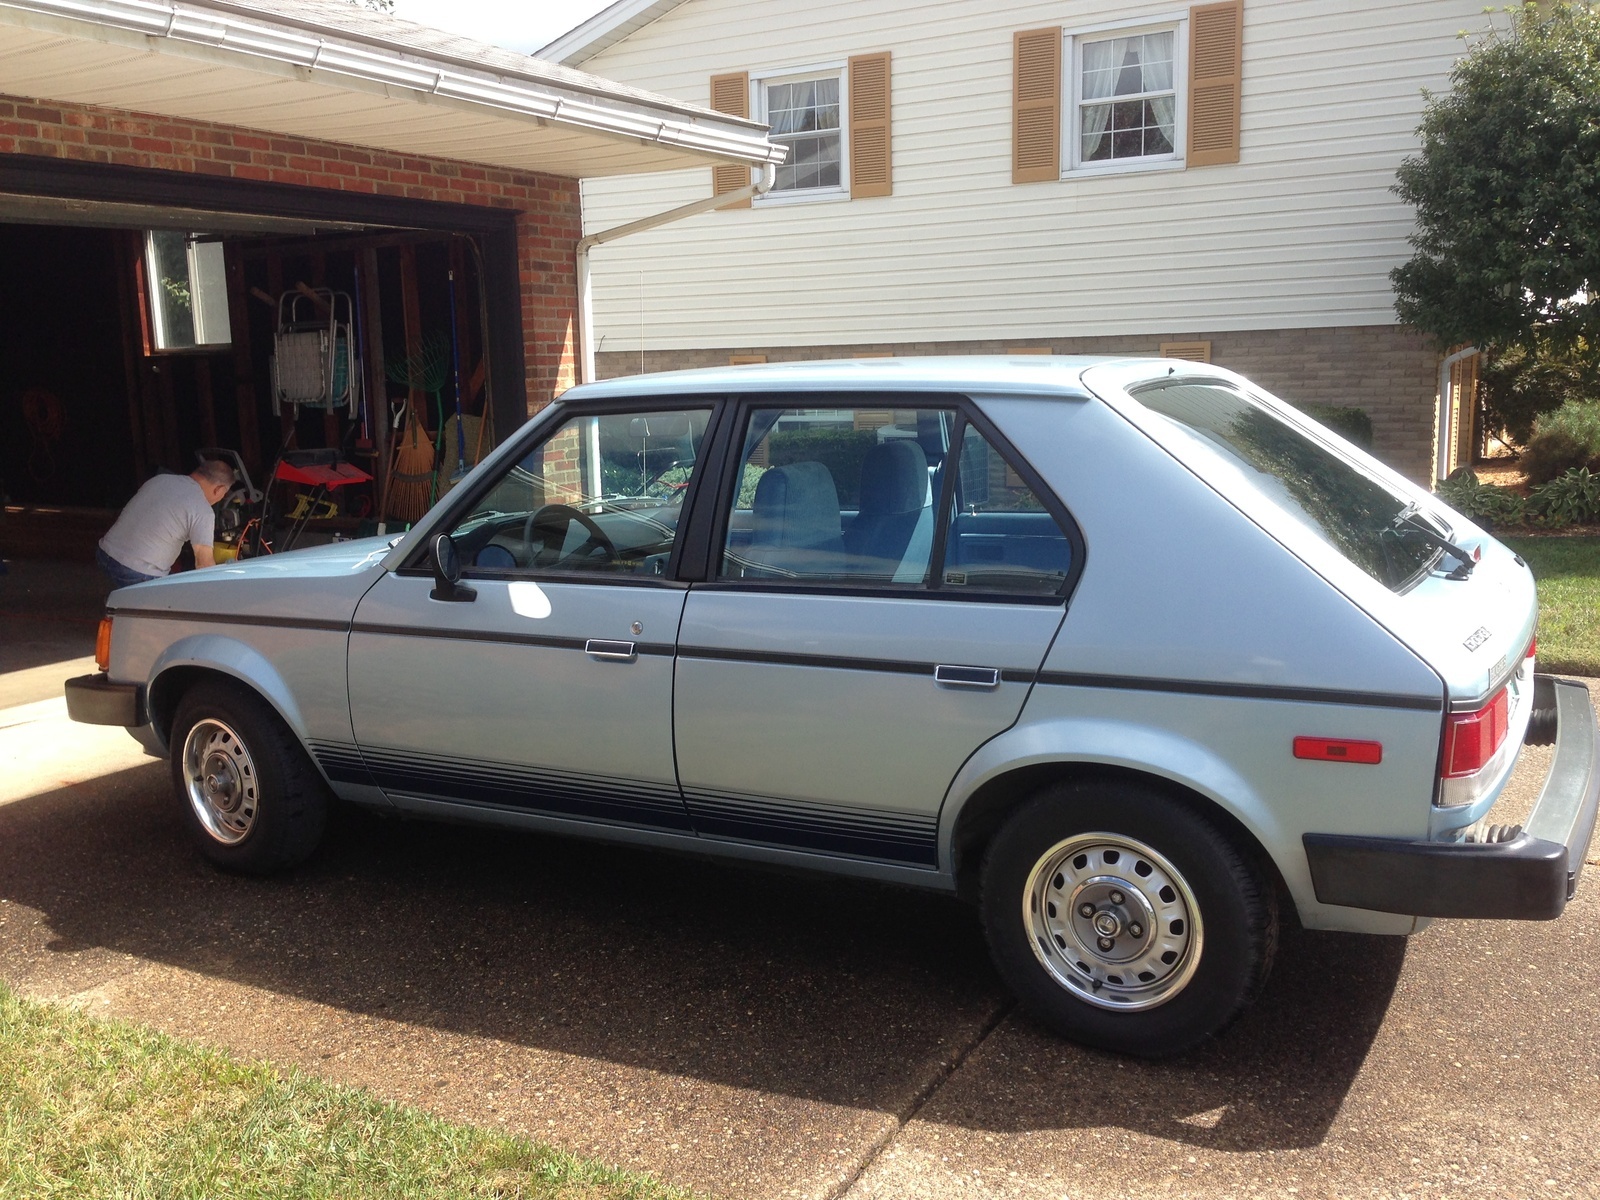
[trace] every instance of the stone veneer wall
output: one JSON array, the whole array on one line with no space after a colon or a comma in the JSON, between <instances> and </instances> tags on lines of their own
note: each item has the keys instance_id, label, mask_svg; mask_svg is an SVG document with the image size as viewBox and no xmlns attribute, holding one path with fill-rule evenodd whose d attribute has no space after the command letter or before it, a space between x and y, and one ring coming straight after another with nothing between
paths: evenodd
<instances>
[{"instance_id":1,"label":"stone veneer wall","mask_svg":"<svg viewBox=\"0 0 1600 1200\"><path fill-rule=\"evenodd\" d=\"M582 235L579 191L576 180L289 137L249 129L109 109L0 95L0 153L49 157L417 199L515 210L528 409L531 414L574 382L576 364L576 303L575 244Z\"/></svg>"},{"instance_id":2,"label":"stone veneer wall","mask_svg":"<svg viewBox=\"0 0 1600 1200\"><path fill-rule=\"evenodd\" d=\"M1051 353L1156 355L1162 342L1211 341L1211 362L1241 373L1288 402L1362 407L1373 420L1375 454L1410 478L1431 487L1439 355L1422 336L1398 325L1224 332L1178 332L1165 335L848 345L828 347L749 347L645 352L643 358L636 352L610 352L597 355L597 375L602 378L638 373L728 364L730 356L765 354L769 362L853 356L987 354L1048 348Z\"/></svg>"}]
</instances>

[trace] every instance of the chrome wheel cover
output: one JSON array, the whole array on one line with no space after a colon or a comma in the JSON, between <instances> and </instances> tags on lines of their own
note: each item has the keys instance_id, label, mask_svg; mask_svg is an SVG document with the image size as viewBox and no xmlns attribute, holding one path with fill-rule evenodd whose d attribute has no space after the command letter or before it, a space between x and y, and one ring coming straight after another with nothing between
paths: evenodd
<instances>
[{"instance_id":1,"label":"chrome wheel cover","mask_svg":"<svg viewBox=\"0 0 1600 1200\"><path fill-rule=\"evenodd\" d=\"M254 763L247 746L228 725L209 717L196 723L189 731L182 750L182 772L185 794L197 818L212 838L225 845L237 844L250 834L258 809L258 780Z\"/></svg>"},{"instance_id":2,"label":"chrome wheel cover","mask_svg":"<svg viewBox=\"0 0 1600 1200\"><path fill-rule=\"evenodd\" d=\"M1176 996L1190 982L1202 955L1203 929L1199 907L1187 882L1168 860L1137 840L1110 833L1086 833L1055 844L1040 857L1027 879L1022 899L1022 914L1033 951L1052 978L1086 1002L1105 1009L1133 1011L1155 1008Z\"/></svg>"}]
</instances>

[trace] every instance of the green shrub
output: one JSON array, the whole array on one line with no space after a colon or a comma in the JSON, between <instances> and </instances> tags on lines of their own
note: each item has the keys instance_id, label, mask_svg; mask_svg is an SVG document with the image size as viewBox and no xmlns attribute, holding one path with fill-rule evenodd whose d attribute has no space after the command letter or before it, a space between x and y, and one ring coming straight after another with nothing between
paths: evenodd
<instances>
[{"instance_id":1,"label":"green shrub","mask_svg":"<svg viewBox=\"0 0 1600 1200\"><path fill-rule=\"evenodd\" d=\"M827 466L833 476L841 505L847 508L855 508L862 465L867 453L877 442L877 432L871 429L856 429L847 424L835 426L775 430L768 439L769 465L776 467L804 461L818 461Z\"/></svg>"},{"instance_id":2,"label":"green shrub","mask_svg":"<svg viewBox=\"0 0 1600 1200\"><path fill-rule=\"evenodd\" d=\"M1569 401L1553 412L1541 415L1534 421L1533 430L1521 458L1521 465L1530 483L1537 485L1549 482L1575 468L1585 467L1592 471L1600 471L1600 403Z\"/></svg>"},{"instance_id":3,"label":"green shrub","mask_svg":"<svg viewBox=\"0 0 1600 1200\"><path fill-rule=\"evenodd\" d=\"M1453 472L1448 478L1437 486L1436 493L1444 502L1466 517L1489 527L1524 524L1527 518L1527 502L1518 494L1510 489L1482 484L1470 468L1462 467Z\"/></svg>"},{"instance_id":4,"label":"green shrub","mask_svg":"<svg viewBox=\"0 0 1600 1200\"><path fill-rule=\"evenodd\" d=\"M1547 527L1559 528L1574 524L1600 523L1600 475L1592 474L1587 467L1579 467L1533 489L1527 503L1527 510Z\"/></svg>"},{"instance_id":5,"label":"green shrub","mask_svg":"<svg viewBox=\"0 0 1600 1200\"><path fill-rule=\"evenodd\" d=\"M1600 393L1596 385L1596 365L1583 342L1576 347L1559 347L1541 339L1532 348L1521 346L1499 348L1484 356L1480 369L1478 395L1488 430L1501 431L1519 446L1527 444L1537 419L1569 402L1582 402Z\"/></svg>"},{"instance_id":6,"label":"green shrub","mask_svg":"<svg viewBox=\"0 0 1600 1200\"><path fill-rule=\"evenodd\" d=\"M1373 428L1371 418L1365 410L1356 407L1315 404L1309 403L1295 406L1303 413L1360 447L1370 451L1373 444Z\"/></svg>"}]
</instances>

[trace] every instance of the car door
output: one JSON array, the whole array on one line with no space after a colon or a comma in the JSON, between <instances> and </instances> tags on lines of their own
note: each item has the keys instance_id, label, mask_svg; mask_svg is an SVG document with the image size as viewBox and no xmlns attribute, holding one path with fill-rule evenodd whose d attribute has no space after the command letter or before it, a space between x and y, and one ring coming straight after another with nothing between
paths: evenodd
<instances>
[{"instance_id":1,"label":"car door","mask_svg":"<svg viewBox=\"0 0 1600 1200\"><path fill-rule=\"evenodd\" d=\"M721 485L706 581L692 586L683 614L675 691L675 741L685 801L699 835L931 868L937 865L937 817L949 783L973 749L1014 723L1062 616L1080 553L1065 514L1046 506L1042 485L976 413L953 402L901 398L826 406L748 404L735 418L731 471Z\"/></svg>"},{"instance_id":2,"label":"car door","mask_svg":"<svg viewBox=\"0 0 1600 1200\"><path fill-rule=\"evenodd\" d=\"M476 484L445 522L461 558L467 599L440 598L431 571L432 549L380 580L360 602L351 630L348 676L354 734L370 775L398 806L438 813L471 806L682 831L691 827L676 784L671 730L673 649L685 593L670 571L686 497L692 488L712 408L683 405L568 415L496 476Z\"/></svg>"}]
</instances>

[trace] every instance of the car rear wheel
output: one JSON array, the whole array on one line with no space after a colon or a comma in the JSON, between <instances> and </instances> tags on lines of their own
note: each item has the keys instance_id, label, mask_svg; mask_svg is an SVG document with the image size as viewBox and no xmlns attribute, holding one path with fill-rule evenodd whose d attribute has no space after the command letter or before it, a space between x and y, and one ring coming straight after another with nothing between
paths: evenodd
<instances>
[{"instance_id":1,"label":"car rear wheel","mask_svg":"<svg viewBox=\"0 0 1600 1200\"><path fill-rule=\"evenodd\" d=\"M170 739L172 776L189 830L202 854L225 869L261 874L291 867L310 857L320 843L326 823L328 792L323 780L281 718L261 698L241 686L209 680L193 687L178 704Z\"/></svg>"},{"instance_id":2,"label":"car rear wheel","mask_svg":"<svg viewBox=\"0 0 1600 1200\"><path fill-rule=\"evenodd\" d=\"M1057 1032L1089 1046L1147 1057L1182 1053L1225 1028L1257 994L1269 971L1277 940L1276 894L1252 862L1211 822L1181 803L1135 784L1095 782L1058 785L1039 794L1005 822L988 849L982 873L982 915L991 952L1002 975L1032 1016Z\"/></svg>"}]
</instances>

